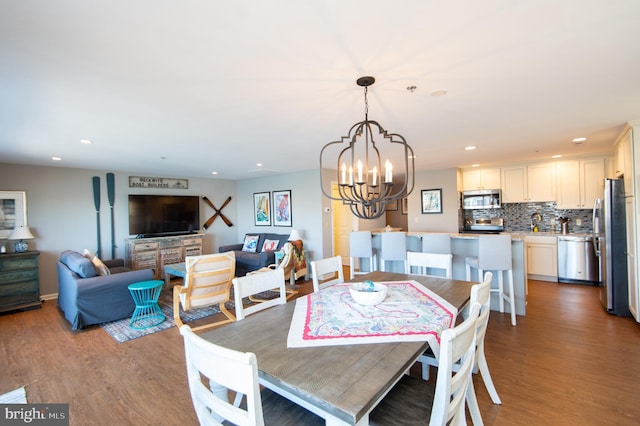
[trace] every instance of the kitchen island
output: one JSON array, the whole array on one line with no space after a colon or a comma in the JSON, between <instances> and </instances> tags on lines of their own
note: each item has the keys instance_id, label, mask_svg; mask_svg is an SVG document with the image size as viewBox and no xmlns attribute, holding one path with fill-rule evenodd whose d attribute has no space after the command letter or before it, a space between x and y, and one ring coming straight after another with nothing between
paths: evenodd
<instances>
[{"instance_id":1,"label":"kitchen island","mask_svg":"<svg viewBox=\"0 0 640 426\"><path fill-rule=\"evenodd\" d=\"M525 249L524 238L520 235L512 235L512 253L513 271L516 311L516 315L526 315L526 305L527 285ZM466 280L465 258L478 256L478 234L463 234L451 233L451 249L453 256L453 262L452 279ZM407 251L422 252L422 236L430 232L407 232ZM390 272L404 272L402 262L387 262L386 270ZM497 293L491 293L491 309L499 312L499 299ZM374 249L380 250L380 232L374 232L372 242ZM478 281L477 270L472 269L471 281ZM497 288L498 284L496 272L494 275L491 288ZM362 270L367 270L367 262L362 262ZM509 304L505 302L505 312L510 312ZM505 291L509 290L505 281Z\"/></svg>"}]
</instances>

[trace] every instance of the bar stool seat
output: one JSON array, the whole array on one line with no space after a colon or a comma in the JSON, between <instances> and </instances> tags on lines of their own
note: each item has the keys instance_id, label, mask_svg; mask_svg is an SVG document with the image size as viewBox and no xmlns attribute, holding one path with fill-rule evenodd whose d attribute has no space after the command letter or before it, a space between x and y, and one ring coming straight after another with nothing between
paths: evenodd
<instances>
[{"instance_id":1,"label":"bar stool seat","mask_svg":"<svg viewBox=\"0 0 640 426\"><path fill-rule=\"evenodd\" d=\"M158 304L158 300L164 283L162 280L151 280L130 284L128 287L135 304L135 308L129 324L131 328L139 330L148 328L160 324L166 319Z\"/></svg>"},{"instance_id":2,"label":"bar stool seat","mask_svg":"<svg viewBox=\"0 0 640 426\"><path fill-rule=\"evenodd\" d=\"M376 270L377 256L372 246L372 235L370 231L356 231L350 233L350 279L354 279L354 275L362 275ZM355 272L355 259L366 259L369 258L369 271L362 271L361 269Z\"/></svg>"},{"instance_id":3,"label":"bar stool seat","mask_svg":"<svg viewBox=\"0 0 640 426\"><path fill-rule=\"evenodd\" d=\"M478 238L478 257L465 257L466 275L467 281L471 281L471 268L478 269L478 281L481 281L485 271L495 271L498 279L498 288L492 288L491 293L498 293L500 312L504 313L504 302L506 301L510 304L511 324L516 327L515 296L513 278L512 261L511 238L509 235L480 235ZM507 277L508 295L504 290L504 276L505 272Z\"/></svg>"}]
</instances>

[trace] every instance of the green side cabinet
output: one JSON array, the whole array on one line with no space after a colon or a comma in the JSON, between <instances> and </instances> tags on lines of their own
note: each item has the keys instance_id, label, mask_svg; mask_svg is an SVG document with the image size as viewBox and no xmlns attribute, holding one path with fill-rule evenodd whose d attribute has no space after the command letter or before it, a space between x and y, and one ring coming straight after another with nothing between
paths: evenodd
<instances>
[{"instance_id":1,"label":"green side cabinet","mask_svg":"<svg viewBox=\"0 0 640 426\"><path fill-rule=\"evenodd\" d=\"M38 257L40 253L36 251L29 251L21 253L8 253L0 254L0 312L31 308L40 308L41 304L39 293L38 264Z\"/></svg>"}]
</instances>

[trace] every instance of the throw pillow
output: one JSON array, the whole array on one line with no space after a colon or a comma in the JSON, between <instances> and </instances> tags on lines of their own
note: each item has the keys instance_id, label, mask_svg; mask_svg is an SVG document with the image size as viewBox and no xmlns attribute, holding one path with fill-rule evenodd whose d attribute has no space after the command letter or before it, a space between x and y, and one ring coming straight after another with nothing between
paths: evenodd
<instances>
[{"instance_id":1,"label":"throw pillow","mask_svg":"<svg viewBox=\"0 0 640 426\"><path fill-rule=\"evenodd\" d=\"M64 251L60 256L60 261L68 267L71 271L75 273L82 278L89 278L97 276L96 270L91 261L78 252L72 251Z\"/></svg>"},{"instance_id":2,"label":"throw pillow","mask_svg":"<svg viewBox=\"0 0 640 426\"><path fill-rule=\"evenodd\" d=\"M86 249L85 248L82 255L91 261L95 256L90 250Z\"/></svg>"},{"instance_id":3,"label":"throw pillow","mask_svg":"<svg viewBox=\"0 0 640 426\"><path fill-rule=\"evenodd\" d=\"M265 239L265 240L262 247L262 251L272 251L277 250L278 244L279 244L279 240L273 240Z\"/></svg>"},{"instance_id":4,"label":"throw pillow","mask_svg":"<svg viewBox=\"0 0 640 426\"><path fill-rule=\"evenodd\" d=\"M246 235L242 249L242 251L247 252L256 252L257 250L257 245L259 237L258 235L253 236L251 235Z\"/></svg>"},{"instance_id":5,"label":"throw pillow","mask_svg":"<svg viewBox=\"0 0 640 426\"><path fill-rule=\"evenodd\" d=\"M110 272L108 268L100 259L95 256L94 256L91 261L96 270L98 274L102 276L106 275L110 275Z\"/></svg>"}]
</instances>

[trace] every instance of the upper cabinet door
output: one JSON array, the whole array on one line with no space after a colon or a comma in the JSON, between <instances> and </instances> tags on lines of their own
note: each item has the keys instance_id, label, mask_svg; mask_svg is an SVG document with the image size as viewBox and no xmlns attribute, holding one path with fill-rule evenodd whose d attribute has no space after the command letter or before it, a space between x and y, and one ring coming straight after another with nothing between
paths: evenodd
<instances>
[{"instance_id":1,"label":"upper cabinet door","mask_svg":"<svg viewBox=\"0 0 640 426\"><path fill-rule=\"evenodd\" d=\"M556 201L555 190L555 164L551 163L543 163L539 164L534 164L527 166L527 178L528 200L530 202L539 202Z\"/></svg>"},{"instance_id":2,"label":"upper cabinet door","mask_svg":"<svg viewBox=\"0 0 640 426\"><path fill-rule=\"evenodd\" d=\"M589 209L593 208L595 200L602 197L605 173L604 159L600 158L584 160L580 160L580 185L581 209Z\"/></svg>"},{"instance_id":3,"label":"upper cabinet door","mask_svg":"<svg viewBox=\"0 0 640 426\"><path fill-rule=\"evenodd\" d=\"M502 200L503 203L510 203L527 202L527 179L526 166L515 166L511 167L502 168L501 178Z\"/></svg>"},{"instance_id":4,"label":"upper cabinet door","mask_svg":"<svg viewBox=\"0 0 640 426\"><path fill-rule=\"evenodd\" d=\"M579 177L580 173L580 166L579 161L564 161L556 164L557 182L557 209L579 209L581 204L580 189L580 181Z\"/></svg>"},{"instance_id":5,"label":"upper cabinet door","mask_svg":"<svg viewBox=\"0 0 640 426\"><path fill-rule=\"evenodd\" d=\"M462 175L462 190L471 190L494 189L500 189L501 185L500 174L500 168L492 168L490 169L475 169L463 170Z\"/></svg>"}]
</instances>

